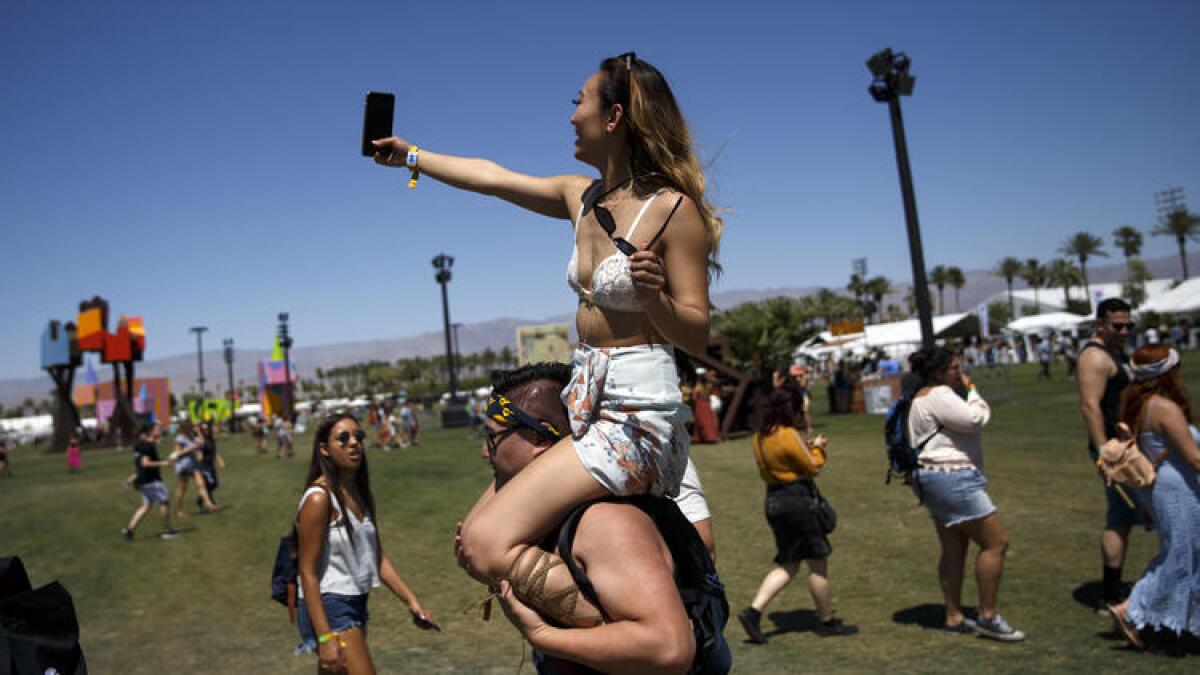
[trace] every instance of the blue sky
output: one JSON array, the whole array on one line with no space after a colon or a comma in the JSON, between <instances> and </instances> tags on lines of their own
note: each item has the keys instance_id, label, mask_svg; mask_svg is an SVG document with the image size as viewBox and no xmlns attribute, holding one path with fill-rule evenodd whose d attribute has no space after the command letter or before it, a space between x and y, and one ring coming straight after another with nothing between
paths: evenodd
<instances>
[{"instance_id":1,"label":"blue sky","mask_svg":"<svg viewBox=\"0 0 1200 675\"><path fill-rule=\"evenodd\" d=\"M871 273L908 281L907 248L886 108L868 98L865 59L884 45L909 52L918 79L915 95L903 101L928 263L987 269L1004 255L1050 258L1060 241L1079 229L1107 237L1118 225L1153 226L1153 192L1175 184L1200 201L1200 91L1194 86L1195 34L1200 5L1193 2L603 2L191 2L187 3L6 0L0 14L0 378L37 375L37 339L47 319L72 319L78 301L99 293L115 311L145 317L150 359L195 349L188 325L208 325L208 345L230 336L247 349L268 347L278 310L290 310L297 345L393 337L441 328L440 297L429 260L443 250L457 258L450 293L454 321L470 322L505 316L539 318L571 311L575 302L563 279L570 246L570 226L423 180L415 192L403 189L403 173L382 169L357 155L363 91L397 92L397 132L431 150L487 157L529 173L587 172L571 158L570 98L602 57L632 49L664 71L688 116L702 156L708 159L736 129L737 134L710 171L713 200L729 209L721 256L726 272L715 289L845 284L853 257L868 256ZM1172 255L1172 241L1148 236L1145 255Z\"/></svg>"}]
</instances>

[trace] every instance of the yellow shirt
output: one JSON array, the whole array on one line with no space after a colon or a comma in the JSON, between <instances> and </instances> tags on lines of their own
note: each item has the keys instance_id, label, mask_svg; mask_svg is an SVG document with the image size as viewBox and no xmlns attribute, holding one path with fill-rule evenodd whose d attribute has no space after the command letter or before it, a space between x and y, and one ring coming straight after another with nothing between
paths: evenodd
<instances>
[{"instance_id":1,"label":"yellow shirt","mask_svg":"<svg viewBox=\"0 0 1200 675\"><path fill-rule=\"evenodd\" d=\"M803 444L796 428L781 426L769 435L755 434L752 440L756 447L755 456L761 478L769 485L788 483L803 479L816 477L825 463L825 455L823 449Z\"/></svg>"}]
</instances>

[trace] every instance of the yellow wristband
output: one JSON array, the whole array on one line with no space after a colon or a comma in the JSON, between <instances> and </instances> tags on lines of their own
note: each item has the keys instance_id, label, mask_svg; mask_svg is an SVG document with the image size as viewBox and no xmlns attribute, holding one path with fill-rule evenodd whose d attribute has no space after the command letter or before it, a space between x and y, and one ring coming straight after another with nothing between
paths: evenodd
<instances>
[{"instance_id":1,"label":"yellow wristband","mask_svg":"<svg viewBox=\"0 0 1200 675\"><path fill-rule=\"evenodd\" d=\"M406 165L411 171L411 175L408 184L408 189L414 189L420 176L420 172L418 167L420 148L414 145L409 148L406 159Z\"/></svg>"},{"instance_id":2,"label":"yellow wristband","mask_svg":"<svg viewBox=\"0 0 1200 675\"><path fill-rule=\"evenodd\" d=\"M317 637L318 644L324 644L337 637L337 632L330 632L321 634Z\"/></svg>"}]
</instances>

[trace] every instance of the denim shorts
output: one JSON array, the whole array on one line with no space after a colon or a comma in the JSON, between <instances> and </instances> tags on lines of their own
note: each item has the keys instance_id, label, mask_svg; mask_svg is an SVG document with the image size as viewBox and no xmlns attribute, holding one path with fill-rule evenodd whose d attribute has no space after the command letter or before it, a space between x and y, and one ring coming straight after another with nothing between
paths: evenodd
<instances>
[{"instance_id":1,"label":"denim shorts","mask_svg":"<svg viewBox=\"0 0 1200 675\"><path fill-rule=\"evenodd\" d=\"M987 480L978 469L969 469L946 471L919 469L915 473L912 489L921 499L933 518L944 527L949 527L988 516L997 510L986 491Z\"/></svg>"},{"instance_id":2,"label":"denim shorts","mask_svg":"<svg viewBox=\"0 0 1200 675\"><path fill-rule=\"evenodd\" d=\"M367 608L368 594L351 596L329 593L322 593L321 598L330 632L340 632L356 627L365 629L369 616ZM318 647L317 637L305 607L305 600L297 597L297 627L302 641L295 649L295 654L308 653L315 653Z\"/></svg>"},{"instance_id":3,"label":"denim shorts","mask_svg":"<svg viewBox=\"0 0 1200 675\"><path fill-rule=\"evenodd\" d=\"M141 485L139 488L144 505L150 505L169 502L169 497L168 492L164 484L161 480L157 480Z\"/></svg>"}]
</instances>

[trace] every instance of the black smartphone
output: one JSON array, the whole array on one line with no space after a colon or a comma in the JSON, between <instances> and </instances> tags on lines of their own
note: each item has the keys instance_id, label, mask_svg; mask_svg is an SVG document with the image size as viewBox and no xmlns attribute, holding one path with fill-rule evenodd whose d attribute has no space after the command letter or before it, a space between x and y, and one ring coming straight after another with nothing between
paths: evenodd
<instances>
[{"instance_id":1,"label":"black smartphone","mask_svg":"<svg viewBox=\"0 0 1200 675\"><path fill-rule=\"evenodd\" d=\"M376 151L372 141L393 136L393 125L395 98L393 94L385 92L367 92L364 110L364 117L361 154L366 157L373 157Z\"/></svg>"}]
</instances>

